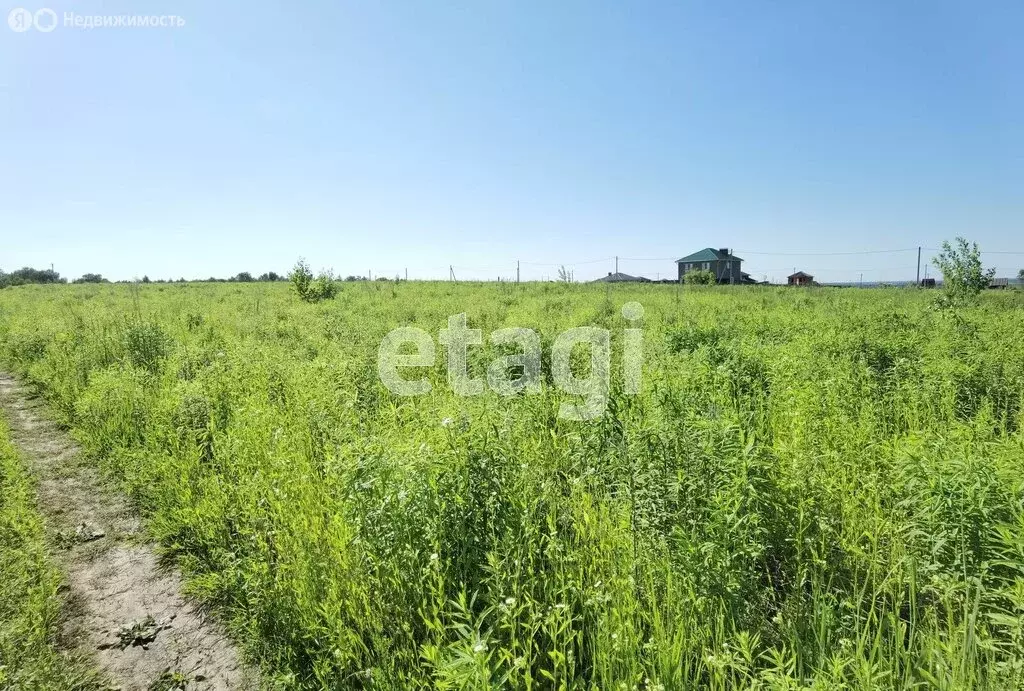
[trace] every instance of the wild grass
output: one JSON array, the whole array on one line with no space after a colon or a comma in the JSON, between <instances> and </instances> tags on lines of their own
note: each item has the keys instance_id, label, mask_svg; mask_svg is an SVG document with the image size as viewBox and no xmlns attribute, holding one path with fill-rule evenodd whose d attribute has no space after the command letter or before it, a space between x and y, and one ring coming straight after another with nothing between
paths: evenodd
<instances>
[{"instance_id":1,"label":"wild grass","mask_svg":"<svg viewBox=\"0 0 1024 691\"><path fill-rule=\"evenodd\" d=\"M0 293L0 353L6 362L39 385L94 457L125 484L155 535L186 569L193 590L218 608L279 685L305 688L710 689L753 688L1021 688L1024 683L1024 361L1022 296L993 294L953 317L931 310L928 294L902 290L679 289L667 286L485 285L346 283L333 301L304 305L283 286L146 285L134 295L117 286L22 287ZM473 328L529 327L539 331L545 352L562 329L589 324L612 330L614 381L620 381L621 305L634 299L645 306L644 393L629 397L614 385L606 415L592 422L560 421L554 413L565 396L546 380L541 395L457 397L448 389L443 352L429 372L434 391L420 398L395 397L377 380L376 346L391 327L412 325L437 334L449 315L466 312ZM469 351L470 370L480 376L498 351L488 344Z\"/></svg>"},{"instance_id":2,"label":"wild grass","mask_svg":"<svg viewBox=\"0 0 1024 691\"><path fill-rule=\"evenodd\" d=\"M7 429L0 420L0 689L99 689L98 681L83 665L59 652L56 646L61 606L58 589L63 578L47 558L43 526L35 505L35 495L32 481L10 443Z\"/></svg>"}]
</instances>

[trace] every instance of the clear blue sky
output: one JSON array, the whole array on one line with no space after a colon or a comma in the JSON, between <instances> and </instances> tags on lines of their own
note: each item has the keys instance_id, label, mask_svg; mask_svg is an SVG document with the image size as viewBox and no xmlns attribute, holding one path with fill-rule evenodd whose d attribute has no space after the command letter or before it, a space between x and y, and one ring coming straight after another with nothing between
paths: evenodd
<instances>
[{"instance_id":1,"label":"clear blue sky","mask_svg":"<svg viewBox=\"0 0 1024 691\"><path fill-rule=\"evenodd\" d=\"M652 276L674 273L673 259L707 246L736 248L750 273L780 279L796 267L828 280L912 279L917 253L837 256L794 256L751 253L819 253L930 247L961 233L988 250L1024 252L1024 1L983 2L666 2L377 0L311 3L217 2L57 3L45 5L62 14L173 14L185 18L185 27L169 29L118 28L15 32L0 24L0 269L53 264L66 277L93 270L115 279L137 276L193 278L288 269L299 256L340 273L447 278L450 263L460 278L513 276L520 258L524 279L556 274L557 266L612 256L669 259L620 262L620 270ZM1005 276L1024 266L1024 254L985 256ZM609 261L574 266L578 280L600 276L614 267Z\"/></svg>"}]
</instances>

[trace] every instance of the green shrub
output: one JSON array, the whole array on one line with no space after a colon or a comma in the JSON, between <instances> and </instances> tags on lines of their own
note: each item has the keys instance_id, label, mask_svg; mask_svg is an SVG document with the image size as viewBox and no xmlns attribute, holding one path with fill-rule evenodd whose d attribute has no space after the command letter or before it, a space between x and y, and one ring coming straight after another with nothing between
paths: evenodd
<instances>
[{"instance_id":1,"label":"green shrub","mask_svg":"<svg viewBox=\"0 0 1024 691\"><path fill-rule=\"evenodd\" d=\"M962 237L957 237L955 248L947 241L943 242L942 251L934 260L935 266L939 268L943 276L943 292L940 298L940 306L952 308L959 307L974 300L982 290L988 287L995 274L994 267L984 271L977 243L970 244Z\"/></svg>"},{"instance_id":2,"label":"green shrub","mask_svg":"<svg viewBox=\"0 0 1024 691\"><path fill-rule=\"evenodd\" d=\"M303 302L313 303L334 298L338 291L336 280L330 272L322 272L315 278L304 260L300 259L289 276L294 290Z\"/></svg>"},{"instance_id":3,"label":"green shrub","mask_svg":"<svg viewBox=\"0 0 1024 691\"><path fill-rule=\"evenodd\" d=\"M155 374L159 372L163 361L170 349L170 340L161 327L154 323L138 321L127 323L124 332L124 347L130 363L137 368Z\"/></svg>"},{"instance_id":4,"label":"green shrub","mask_svg":"<svg viewBox=\"0 0 1024 691\"><path fill-rule=\"evenodd\" d=\"M692 285L714 285L717 283L716 278L713 272L709 270L692 270L685 273L683 280L685 284Z\"/></svg>"}]
</instances>

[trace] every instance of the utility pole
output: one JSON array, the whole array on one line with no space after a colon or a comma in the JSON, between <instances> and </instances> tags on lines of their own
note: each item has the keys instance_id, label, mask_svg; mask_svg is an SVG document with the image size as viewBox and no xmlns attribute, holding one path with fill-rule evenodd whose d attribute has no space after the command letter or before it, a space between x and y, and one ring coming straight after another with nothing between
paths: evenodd
<instances>
[{"instance_id":1,"label":"utility pole","mask_svg":"<svg viewBox=\"0 0 1024 691\"><path fill-rule=\"evenodd\" d=\"M454 282L456 279L454 272L453 265L450 265L450 281Z\"/></svg>"},{"instance_id":2,"label":"utility pole","mask_svg":"<svg viewBox=\"0 0 1024 691\"><path fill-rule=\"evenodd\" d=\"M863 288L863 273L861 273L860 276L859 287Z\"/></svg>"},{"instance_id":3,"label":"utility pole","mask_svg":"<svg viewBox=\"0 0 1024 691\"><path fill-rule=\"evenodd\" d=\"M618 264L618 256L616 256L615 259L615 272L617 275L619 271Z\"/></svg>"},{"instance_id":4,"label":"utility pole","mask_svg":"<svg viewBox=\"0 0 1024 691\"><path fill-rule=\"evenodd\" d=\"M405 280L407 283L408 279L408 270L406 266L405 271Z\"/></svg>"},{"instance_id":5,"label":"utility pole","mask_svg":"<svg viewBox=\"0 0 1024 691\"><path fill-rule=\"evenodd\" d=\"M517 260L516 281L517 284L521 283L520 282L520 262L521 261Z\"/></svg>"},{"instance_id":6,"label":"utility pole","mask_svg":"<svg viewBox=\"0 0 1024 691\"><path fill-rule=\"evenodd\" d=\"M921 265L921 251L922 249L919 245L917 256L917 269L916 284L920 286L920 281L921 277L920 273Z\"/></svg>"}]
</instances>

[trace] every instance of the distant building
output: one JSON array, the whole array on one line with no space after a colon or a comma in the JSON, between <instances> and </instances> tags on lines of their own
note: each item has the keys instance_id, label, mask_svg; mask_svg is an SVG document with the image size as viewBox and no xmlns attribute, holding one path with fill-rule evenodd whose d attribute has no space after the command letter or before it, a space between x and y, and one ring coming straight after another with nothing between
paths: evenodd
<instances>
[{"instance_id":1,"label":"distant building","mask_svg":"<svg viewBox=\"0 0 1024 691\"><path fill-rule=\"evenodd\" d=\"M787 277L787 284L791 286L810 286L814 284L814 278L813 276L802 271L797 271L797 272Z\"/></svg>"},{"instance_id":2,"label":"distant building","mask_svg":"<svg viewBox=\"0 0 1024 691\"><path fill-rule=\"evenodd\" d=\"M936 288L936 279L932 278L925 278L921 280L920 286L924 288Z\"/></svg>"},{"instance_id":3,"label":"distant building","mask_svg":"<svg viewBox=\"0 0 1024 691\"><path fill-rule=\"evenodd\" d=\"M732 254L728 248L715 249L711 248L707 248L682 258L676 261L678 269L678 278L681 282L687 272L701 270L713 272L718 284L739 284L743 282L741 268L742 259Z\"/></svg>"},{"instance_id":4,"label":"distant building","mask_svg":"<svg viewBox=\"0 0 1024 691\"><path fill-rule=\"evenodd\" d=\"M606 276L597 279L592 282L638 282L642 283L651 282L649 278L634 276L619 272L614 273L610 272Z\"/></svg>"},{"instance_id":5,"label":"distant building","mask_svg":"<svg viewBox=\"0 0 1024 691\"><path fill-rule=\"evenodd\" d=\"M1009 284L1009 278L993 278L990 282L988 287L991 289L995 289L1004 290L1008 288Z\"/></svg>"}]
</instances>

